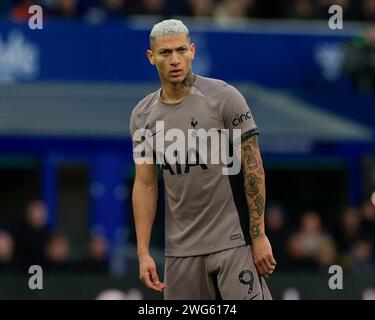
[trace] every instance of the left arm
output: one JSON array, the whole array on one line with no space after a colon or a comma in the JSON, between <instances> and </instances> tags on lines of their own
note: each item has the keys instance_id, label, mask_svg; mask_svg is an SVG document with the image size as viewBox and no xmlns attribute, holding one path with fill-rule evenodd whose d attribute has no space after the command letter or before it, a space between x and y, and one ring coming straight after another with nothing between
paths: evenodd
<instances>
[{"instance_id":1,"label":"left arm","mask_svg":"<svg viewBox=\"0 0 375 320\"><path fill-rule=\"evenodd\" d=\"M249 209L250 229L250 234L252 241L252 250L254 262L259 273L266 278L271 275L276 266L276 262L273 256L271 245L265 233L264 213L265 209L265 175L258 144L258 136L255 134L241 142L241 162L244 175L244 182L245 192Z\"/></svg>"}]
</instances>

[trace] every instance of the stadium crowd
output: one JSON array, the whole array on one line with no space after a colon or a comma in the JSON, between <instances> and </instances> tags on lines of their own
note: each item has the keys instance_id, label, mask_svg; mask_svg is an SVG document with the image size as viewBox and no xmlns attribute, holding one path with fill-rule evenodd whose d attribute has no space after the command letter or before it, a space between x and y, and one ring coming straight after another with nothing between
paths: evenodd
<instances>
[{"instance_id":1,"label":"stadium crowd","mask_svg":"<svg viewBox=\"0 0 375 320\"><path fill-rule=\"evenodd\" d=\"M354 274L370 274L375 275L375 262L374 258L375 238L375 205L369 198L358 208L350 207L341 213L336 225L327 226L322 223L322 217L318 212L311 210L301 213L298 225L290 225L288 215L280 205L274 204L269 206L266 212L266 232L272 245L275 257L278 262L278 268L287 271L307 271L326 272L331 265L337 264Z\"/></svg>"},{"instance_id":2,"label":"stadium crowd","mask_svg":"<svg viewBox=\"0 0 375 320\"><path fill-rule=\"evenodd\" d=\"M26 21L29 17L28 10L31 5L35 4L43 6L46 17L57 17L67 19L82 18L91 21L100 21L109 18L121 18L131 15L157 15L166 18L172 16L211 17L219 21L228 18L244 19L259 18L286 19L325 19L329 17L328 8L332 5L340 5L343 9L345 20L375 21L375 0L263 0L138 0L1 0L0 5L0 16L7 16L15 21Z\"/></svg>"},{"instance_id":3,"label":"stadium crowd","mask_svg":"<svg viewBox=\"0 0 375 320\"><path fill-rule=\"evenodd\" d=\"M47 226L47 209L44 203L38 200L33 200L27 206L24 213L24 219L17 224L12 226L0 226L0 272L21 273L25 273L31 265L42 265L45 273L67 273L78 272L100 274L108 274L109 270L108 261L108 255L109 249L107 241L103 236L96 234L91 235L88 241L87 246L78 257L73 257L73 249L68 238L63 232L57 231L51 231Z\"/></svg>"},{"instance_id":4,"label":"stadium crowd","mask_svg":"<svg viewBox=\"0 0 375 320\"><path fill-rule=\"evenodd\" d=\"M375 206L370 200L366 200L359 208L349 208L342 213L336 226L329 226L323 225L321 217L317 211L306 211L301 214L298 225L292 225L287 212L278 204L270 204L266 211L266 232L272 245L275 258L278 262L278 269L287 272L326 272L331 265L337 264L353 274L368 274L375 275L375 260L374 256L375 240ZM31 265L36 264L42 265L46 273L91 273L105 275L110 273L108 254L110 249L105 238L100 235L92 235L88 241L87 247L79 257L73 257L72 250L69 240L64 233L50 231L46 225L46 208L42 201L31 201L25 211L25 220L14 226L0 226L0 271L14 273L25 272Z\"/></svg>"}]
</instances>

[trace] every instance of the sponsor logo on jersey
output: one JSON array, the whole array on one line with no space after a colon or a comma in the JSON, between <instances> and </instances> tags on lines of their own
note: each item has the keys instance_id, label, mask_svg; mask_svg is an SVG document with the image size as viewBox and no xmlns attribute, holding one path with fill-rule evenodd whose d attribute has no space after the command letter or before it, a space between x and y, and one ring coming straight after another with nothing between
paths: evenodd
<instances>
[{"instance_id":1,"label":"sponsor logo on jersey","mask_svg":"<svg viewBox=\"0 0 375 320\"><path fill-rule=\"evenodd\" d=\"M243 122L247 120L251 119L251 114L249 110L248 112L241 114L235 114L234 119L232 121L233 126L237 126Z\"/></svg>"},{"instance_id":2,"label":"sponsor logo on jersey","mask_svg":"<svg viewBox=\"0 0 375 320\"><path fill-rule=\"evenodd\" d=\"M203 170L207 170L210 165L222 165L222 171L224 175L234 175L239 173L241 168L241 150L240 146L241 140L241 129L231 129L232 137L232 142L230 141L230 130L213 128L208 130L201 128L195 129L198 123L193 117L190 122L194 129L188 129L187 132L177 128L165 129L164 121L156 121L155 129L150 130L148 125L145 128L136 130L133 135L133 153L135 164L153 163L160 164L163 171L169 171L170 174L185 174L190 173L190 168L198 166Z\"/></svg>"}]
</instances>

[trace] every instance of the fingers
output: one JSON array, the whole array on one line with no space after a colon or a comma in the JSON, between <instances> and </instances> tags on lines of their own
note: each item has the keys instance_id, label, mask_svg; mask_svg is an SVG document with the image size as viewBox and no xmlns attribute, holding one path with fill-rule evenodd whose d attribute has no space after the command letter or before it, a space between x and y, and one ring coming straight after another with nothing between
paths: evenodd
<instances>
[{"instance_id":1,"label":"fingers","mask_svg":"<svg viewBox=\"0 0 375 320\"><path fill-rule=\"evenodd\" d=\"M159 284L159 278L156 272L156 269L155 268L151 268L150 270L153 281L155 284Z\"/></svg>"},{"instance_id":2,"label":"fingers","mask_svg":"<svg viewBox=\"0 0 375 320\"><path fill-rule=\"evenodd\" d=\"M153 281L154 286L156 286L160 292L165 288L165 284L160 282L159 278L157 274L156 269L152 268L151 271L151 273Z\"/></svg>"},{"instance_id":3,"label":"fingers","mask_svg":"<svg viewBox=\"0 0 375 320\"><path fill-rule=\"evenodd\" d=\"M268 273L272 274L272 273L275 269L275 265L271 263L271 259L266 259L264 263L265 266L267 271L268 271Z\"/></svg>"},{"instance_id":4,"label":"fingers","mask_svg":"<svg viewBox=\"0 0 375 320\"><path fill-rule=\"evenodd\" d=\"M265 262L264 260L259 263L261 272L260 272L262 276L267 277L271 275L273 273L274 267L272 268L271 266L269 267L266 261Z\"/></svg>"},{"instance_id":5,"label":"fingers","mask_svg":"<svg viewBox=\"0 0 375 320\"><path fill-rule=\"evenodd\" d=\"M268 278L273 272L275 270L276 262L272 255L270 255L262 258L254 262L256 266L258 271L263 277Z\"/></svg>"},{"instance_id":6,"label":"fingers","mask_svg":"<svg viewBox=\"0 0 375 320\"><path fill-rule=\"evenodd\" d=\"M151 277L151 273L148 273L148 274L142 277L141 278L141 279L145 284L147 287L153 290L158 292L162 292L165 287L165 285L159 281L152 281Z\"/></svg>"},{"instance_id":7,"label":"fingers","mask_svg":"<svg viewBox=\"0 0 375 320\"><path fill-rule=\"evenodd\" d=\"M158 292L162 292L165 287L166 287L165 284L160 282L158 275L156 271L156 265L154 261L151 256L147 255L141 255L140 258L140 279L148 288Z\"/></svg>"},{"instance_id":8,"label":"fingers","mask_svg":"<svg viewBox=\"0 0 375 320\"><path fill-rule=\"evenodd\" d=\"M165 287L166 287L164 283L161 283L157 274L155 268L150 268L144 272L140 277L140 280L145 283L146 286L151 289L158 292L162 292Z\"/></svg>"},{"instance_id":9,"label":"fingers","mask_svg":"<svg viewBox=\"0 0 375 320\"><path fill-rule=\"evenodd\" d=\"M265 277L267 276L267 269L262 259L258 260L255 260L254 262L256 267L259 274Z\"/></svg>"}]
</instances>

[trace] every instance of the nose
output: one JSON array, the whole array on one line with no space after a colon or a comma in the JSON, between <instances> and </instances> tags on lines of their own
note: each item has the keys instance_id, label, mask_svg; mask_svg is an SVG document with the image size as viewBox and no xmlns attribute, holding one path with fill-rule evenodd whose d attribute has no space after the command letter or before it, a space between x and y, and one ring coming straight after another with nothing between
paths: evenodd
<instances>
[{"instance_id":1,"label":"nose","mask_svg":"<svg viewBox=\"0 0 375 320\"><path fill-rule=\"evenodd\" d=\"M180 58L177 52L173 51L171 57L171 59L170 64L174 67L178 66L180 63Z\"/></svg>"}]
</instances>

